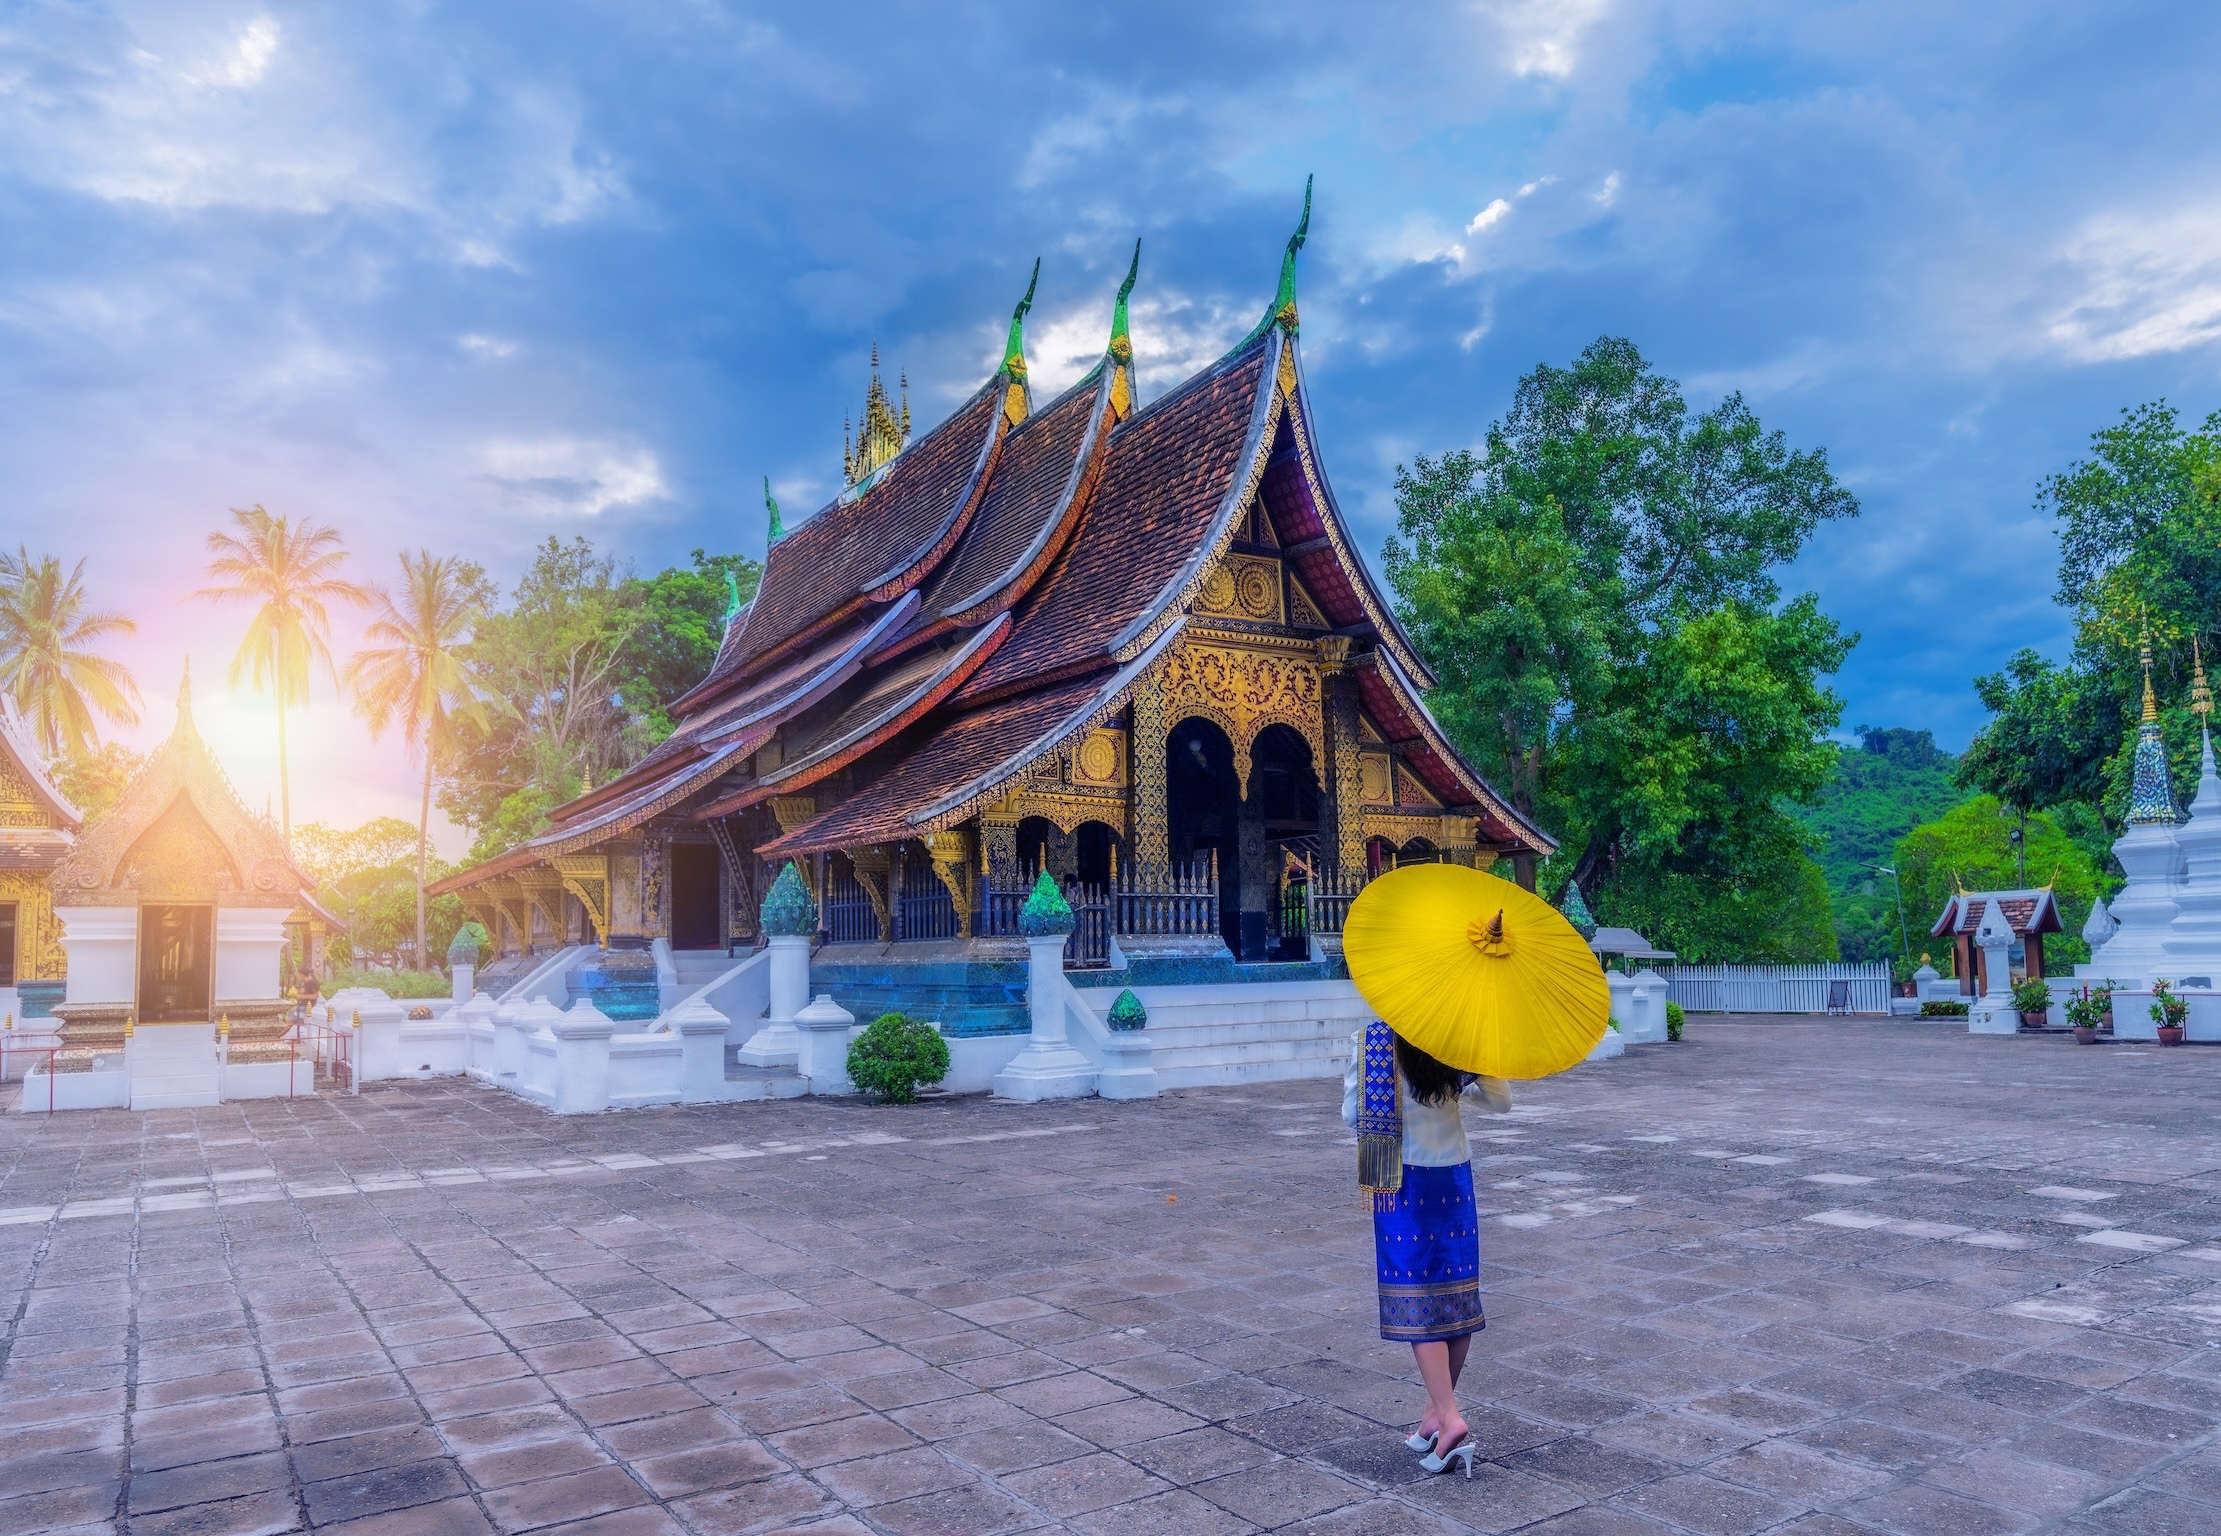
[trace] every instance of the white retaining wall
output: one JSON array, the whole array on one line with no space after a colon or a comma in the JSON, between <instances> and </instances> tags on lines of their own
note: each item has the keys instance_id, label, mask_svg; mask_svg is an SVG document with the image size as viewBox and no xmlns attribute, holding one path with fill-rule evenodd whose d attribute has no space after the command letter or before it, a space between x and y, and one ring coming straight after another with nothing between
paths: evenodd
<instances>
[{"instance_id":1,"label":"white retaining wall","mask_svg":"<svg viewBox=\"0 0 2221 1536\"><path fill-rule=\"evenodd\" d=\"M1830 981L1849 982L1849 1007L1853 1013L1887 1014L1889 1010L1890 968L1887 962L1837 963L1801 965L1673 965L1664 972L1670 1000L1693 1012L1764 1013L1826 1013Z\"/></svg>"}]
</instances>

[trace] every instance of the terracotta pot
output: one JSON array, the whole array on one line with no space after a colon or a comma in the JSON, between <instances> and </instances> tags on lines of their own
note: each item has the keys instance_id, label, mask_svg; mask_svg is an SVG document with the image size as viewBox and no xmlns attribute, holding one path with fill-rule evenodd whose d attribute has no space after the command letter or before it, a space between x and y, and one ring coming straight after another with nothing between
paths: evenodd
<instances>
[{"instance_id":1,"label":"terracotta pot","mask_svg":"<svg viewBox=\"0 0 2221 1536\"><path fill-rule=\"evenodd\" d=\"M2103 1013L2099 1027L2108 1032L2112 1031L2114 1027L2114 1015L2112 1010L2109 1006Z\"/></svg>"},{"instance_id":2,"label":"terracotta pot","mask_svg":"<svg viewBox=\"0 0 2221 1536\"><path fill-rule=\"evenodd\" d=\"M2156 1027L2160 1044L2167 1046L2181 1046L2184 1038L2184 1025L2161 1025Z\"/></svg>"},{"instance_id":3,"label":"terracotta pot","mask_svg":"<svg viewBox=\"0 0 2221 1536\"><path fill-rule=\"evenodd\" d=\"M2024 1011L2019 1015L2022 1028L2042 1028L2048 1023L2048 1013L2044 1011Z\"/></svg>"},{"instance_id":4,"label":"terracotta pot","mask_svg":"<svg viewBox=\"0 0 2221 1536\"><path fill-rule=\"evenodd\" d=\"M2073 1032L2078 1043L2088 1045L2097 1043L2099 1037L2097 1028L2093 1026L2076 1026Z\"/></svg>"}]
</instances>

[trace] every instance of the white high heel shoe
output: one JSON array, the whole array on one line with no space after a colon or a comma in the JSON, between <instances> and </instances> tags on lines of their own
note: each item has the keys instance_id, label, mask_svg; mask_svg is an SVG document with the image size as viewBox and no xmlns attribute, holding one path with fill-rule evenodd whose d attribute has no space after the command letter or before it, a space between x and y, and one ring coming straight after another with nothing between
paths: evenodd
<instances>
[{"instance_id":1,"label":"white high heel shoe","mask_svg":"<svg viewBox=\"0 0 2221 1536\"><path fill-rule=\"evenodd\" d=\"M1423 1458L1420 1463L1422 1470L1430 1474L1438 1475L1449 1470L1452 1465L1461 1463L1467 1481L1472 1477L1475 1446L1469 1431L1467 1437L1446 1452L1434 1452Z\"/></svg>"},{"instance_id":2,"label":"white high heel shoe","mask_svg":"<svg viewBox=\"0 0 2221 1536\"><path fill-rule=\"evenodd\" d=\"M1415 1432L1404 1442L1408 1449L1415 1453L1423 1454L1431 1452L1440 1433L1422 1434Z\"/></svg>"}]
</instances>

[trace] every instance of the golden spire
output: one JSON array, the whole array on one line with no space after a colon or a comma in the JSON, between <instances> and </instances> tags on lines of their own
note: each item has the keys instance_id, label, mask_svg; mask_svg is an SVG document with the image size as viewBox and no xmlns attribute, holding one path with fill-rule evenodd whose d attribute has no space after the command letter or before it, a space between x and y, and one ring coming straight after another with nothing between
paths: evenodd
<instances>
[{"instance_id":1,"label":"golden spire","mask_svg":"<svg viewBox=\"0 0 2221 1536\"><path fill-rule=\"evenodd\" d=\"M900 413L886 394L880 376L880 359L875 341L871 350L871 372L862 421L854 426L844 420L844 468L848 484L855 487L903 451L911 431L906 372L900 376Z\"/></svg>"},{"instance_id":2,"label":"golden spire","mask_svg":"<svg viewBox=\"0 0 2221 1536\"><path fill-rule=\"evenodd\" d=\"M2214 706L2213 698L2202 664L2202 656L2196 637L2193 635L2194 671L2191 708L2201 719L2202 726L2209 725Z\"/></svg>"},{"instance_id":3,"label":"golden spire","mask_svg":"<svg viewBox=\"0 0 2221 1536\"><path fill-rule=\"evenodd\" d=\"M2152 654L2148 626L2141 634L2139 655L2143 673L2143 692L2142 721L2153 722L2157 720L2156 700L2151 679Z\"/></svg>"}]
</instances>

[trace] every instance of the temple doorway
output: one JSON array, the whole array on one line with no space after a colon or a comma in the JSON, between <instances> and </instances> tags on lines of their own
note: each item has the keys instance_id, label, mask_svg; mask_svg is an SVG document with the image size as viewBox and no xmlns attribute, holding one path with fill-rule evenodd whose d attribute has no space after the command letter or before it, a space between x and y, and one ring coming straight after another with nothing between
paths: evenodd
<instances>
[{"instance_id":1,"label":"temple doorway","mask_svg":"<svg viewBox=\"0 0 2221 1536\"><path fill-rule=\"evenodd\" d=\"M1262 918L1271 959L1284 961L1308 959L1307 916L1299 889L1291 902L1290 867L1307 871L1318 855L1321 792L1310 743L1292 727L1276 724L1261 731L1254 742L1250 800L1244 807L1244 847L1243 888L1254 916L1248 922L1253 931ZM1252 946L1261 941L1252 933Z\"/></svg>"},{"instance_id":2,"label":"temple doorway","mask_svg":"<svg viewBox=\"0 0 2221 1536\"><path fill-rule=\"evenodd\" d=\"M680 951L723 948L720 918L720 862L716 847L705 843L673 842L670 856L671 945Z\"/></svg>"},{"instance_id":3,"label":"temple doorway","mask_svg":"<svg viewBox=\"0 0 2221 1536\"><path fill-rule=\"evenodd\" d=\"M1167 847L1174 864L1210 864L1215 860L1219 881L1220 930L1230 952L1243 956L1243 937L1240 842L1241 798L1239 782L1234 771L1232 744L1222 729L1211 721L1192 717L1179 722L1167 736Z\"/></svg>"},{"instance_id":4,"label":"temple doorway","mask_svg":"<svg viewBox=\"0 0 2221 1536\"><path fill-rule=\"evenodd\" d=\"M1114 829L1101 821L1087 821L1081 823L1074 833L1076 877L1081 884L1099 889L1107 888L1111 882L1119 838Z\"/></svg>"},{"instance_id":5,"label":"temple doorway","mask_svg":"<svg viewBox=\"0 0 2221 1536\"><path fill-rule=\"evenodd\" d=\"M141 1023L209 1022L213 1011L212 980L212 907L204 905L146 904L140 907L138 1014Z\"/></svg>"}]
</instances>

